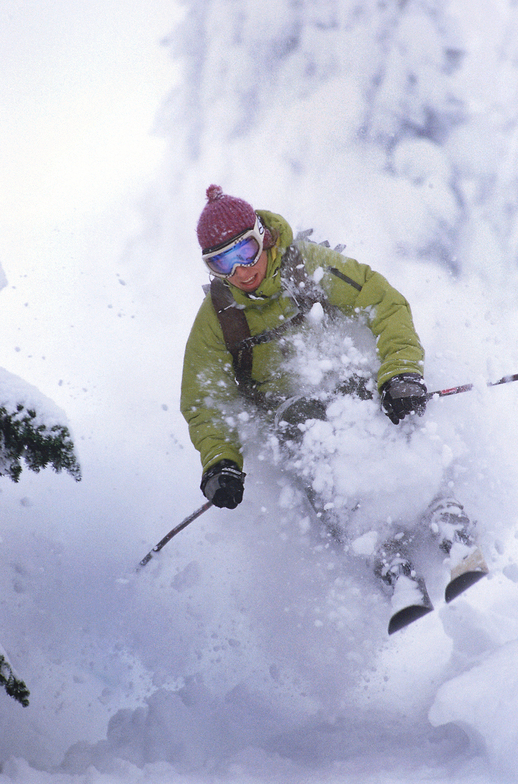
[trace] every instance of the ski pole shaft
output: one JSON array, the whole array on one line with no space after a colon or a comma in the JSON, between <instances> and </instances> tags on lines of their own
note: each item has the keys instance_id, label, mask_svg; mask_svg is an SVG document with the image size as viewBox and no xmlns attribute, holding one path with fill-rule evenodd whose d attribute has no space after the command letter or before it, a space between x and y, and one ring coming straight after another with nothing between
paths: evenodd
<instances>
[{"instance_id":1,"label":"ski pole shaft","mask_svg":"<svg viewBox=\"0 0 518 784\"><path fill-rule=\"evenodd\" d=\"M427 394L427 399L431 399L435 396L442 397L453 395L472 390L475 385L473 384L466 384L464 385L458 386L451 388L433 392ZM514 375L505 376L494 382L487 382L487 386L490 387L512 382L518 381L518 374L512 374Z\"/></svg>"},{"instance_id":2,"label":"ski pole shaft","mask_svg":"<svg viewBox=\"0 0 518 784\"><path fill-rule=\"evenodd\" d=\"M159 552L169 541L188 525L196 519L213 505L211 501L208 501L177 525L151 549L143 559L139 563L137 571L151 560L154 554Z\"/></svg>"}]
</instances>

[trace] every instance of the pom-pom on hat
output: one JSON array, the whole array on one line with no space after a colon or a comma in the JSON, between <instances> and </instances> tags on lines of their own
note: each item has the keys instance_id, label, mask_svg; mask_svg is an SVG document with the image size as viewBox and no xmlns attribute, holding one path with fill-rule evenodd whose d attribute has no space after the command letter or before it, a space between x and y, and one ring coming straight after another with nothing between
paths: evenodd
<instances>
[{"instance_id":1,"label":"pom-pom on hat","mask_svg":"<svg viewBox=\"0 0 518 784\"><path fill-rule=\"evenodd\" d=\"M243 232L254 227L257 216L252 206L241 199L224 194L222 188L216 185L210 185L206 190L207 202L202 212L197 225L197 235L200 246L205 251L223 244Z\"/></svg>"}]
</instances>

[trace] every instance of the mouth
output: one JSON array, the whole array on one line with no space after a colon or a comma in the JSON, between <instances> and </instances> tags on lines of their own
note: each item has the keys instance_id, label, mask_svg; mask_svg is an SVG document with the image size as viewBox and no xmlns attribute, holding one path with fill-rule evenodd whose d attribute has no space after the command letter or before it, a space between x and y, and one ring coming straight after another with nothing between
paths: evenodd
<instances>
[{"instance_id":1,"label":"mouth","mask_svg":"<svg viewBox=\"0 0 518 784\"><path fill-rule=\"evenodd\" d=\"M252 265L248 265L248 268L244 265L238 267L233 275L229 279L230 283L248 292L254 291L260 286L265 275L265 265L256 263Z\"/></svg>"},{"instance_id":2,"label":"mouth","mask_svg":"<svg viewBox=\"0 0 518 784\"><path fill-rule=\"evenodd\" d=\"M241 280L240 283L241 286L246 287L254 286L257 282L258 277L257 273L252 274L249 278L245 280Z\"/></svg>"}]
</instances>

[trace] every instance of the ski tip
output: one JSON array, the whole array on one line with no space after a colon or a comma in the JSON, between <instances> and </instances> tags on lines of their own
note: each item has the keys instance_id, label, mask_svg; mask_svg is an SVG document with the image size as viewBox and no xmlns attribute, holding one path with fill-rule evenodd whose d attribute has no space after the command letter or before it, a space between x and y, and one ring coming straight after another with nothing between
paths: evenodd
<instances>
[{"instance_id":1,"label":"ski tip","mask_svg":"<svg viewBox=\"0 0 518 784\"><path fill-rule=\"evenodd\" d=\"M433 610L433 606L431 605L412 605L404 608L391 617L388 628L388 634L390 635L404 628Z\"/></svg>"},{"instance_id":2,"label":"ski tip","mask_svg":"<svg viewBox=\"0 0 518 784\"><path fill-rule=\"evenodd\" d=\"M446 603L450 603L454 599L481 579L482 578L487 575L487 571L478 570L465 572L455 578L446 586L445 593L445 599Z\"/></svg>"}]
</instances>

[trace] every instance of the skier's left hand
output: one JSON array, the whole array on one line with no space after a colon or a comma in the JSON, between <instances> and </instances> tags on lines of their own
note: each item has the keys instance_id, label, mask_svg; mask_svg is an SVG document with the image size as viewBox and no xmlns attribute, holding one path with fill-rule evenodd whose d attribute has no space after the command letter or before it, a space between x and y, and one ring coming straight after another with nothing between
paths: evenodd
<instances>
[{"instance_id":1,"label":"skier's left hand","mask_svg":"<svg viewBox=\"0 0 518 784\"><path fill-rule=\"evenodd\" d=\"M427 398L427 389L422 377L416 373L404 373L393 377L382 386L381 393L381 402L386 414L394 424L398 424L407 414L415 413L421 416L425 413Z\"/></svg>"},{"instance_id":2,"label":"skier's left hand","mask_svg":"<svg viewBox=\"0 0 518 784\"><path fill-rule=\"evenodd\" d=\"M223 508L234 509L241 503L243 496L245 475L233 461L224 458L203 474L201 485L201 489L207 499L211 501L216 507Z\"/></svg>"}]
</instances>

